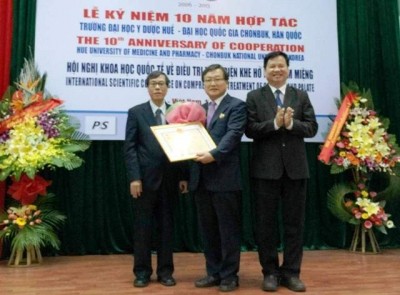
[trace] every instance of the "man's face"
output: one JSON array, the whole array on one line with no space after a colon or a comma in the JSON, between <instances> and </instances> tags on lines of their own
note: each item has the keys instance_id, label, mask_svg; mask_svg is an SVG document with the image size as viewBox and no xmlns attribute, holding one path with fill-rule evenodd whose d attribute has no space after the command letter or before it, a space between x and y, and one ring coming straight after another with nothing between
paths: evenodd
<instances>
[{"instance_id":1,"label":"man's face","mask_svg":"<svg viewBox=\"0 0 400 295\"><path fill-rule=\"evenodd\" d=\"M158 106L161 106L167 93L168 89L166 82L166 78L164 75L160 75L159 77L152 79L149 80L148 87L148 92L150 96L152 101Z\"/></svg>"},{"instance_id":2,"label":"man's face","mask_svg":"<svg viewBox=\"0 0 400 295\"><path fill-rule=\"evenodd\" d=\"M264 70L266 78L269 84L277 88L278 88L285 84L289 74L289 69L283 56L277 56L277 57L269 59L266 66Z\"/></svg>"},{"instance_id":3,"label":"man's face","mask_svg":"<svg viewBox=\"0 0 400 295\"><path fill-rule=\"evenodd\" d=\"M211 100L214 100L222 96L226 91L228 87L228 82L224 79L224 75L222 70L221 69L217 69L207 73L204 77L204 87L205 91Z\"/></svg>"}]
</instances>

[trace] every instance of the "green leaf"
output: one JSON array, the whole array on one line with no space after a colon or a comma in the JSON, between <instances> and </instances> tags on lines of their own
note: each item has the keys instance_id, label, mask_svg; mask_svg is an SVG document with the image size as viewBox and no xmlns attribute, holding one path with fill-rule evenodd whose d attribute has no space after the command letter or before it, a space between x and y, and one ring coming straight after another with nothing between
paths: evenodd
<instances>
[{"instance_id":1,"label":"green leaf","mask_svg":"<svg viewBox=\"0 0 400 295\"><path fill-rule=\"evenodd\" d=\"M387 235L387 233L386 229L384 225L380 225L382 226L376 226L374 227L382 233Z\"/></svg>"},{"instance_id":2,"label":"green leaf","mask_svg":"<svg viewBox=\"0 0 400 295\"><path fill-rule=\"evenodd\" d=\"M10 167L9 167L5 169L0 171L0 181L4 181L10 174L12 172L12 168Z\"/></svg>"},{"instance_id":3,"label":"green leaf","mask_svg":"<svg viewBox=\"0 0 400 295\"><path fill-rule=\"evenodd\" d=\"M399 176L391 175L389 177L389 185L382 191L377 194L376 199L379 200L389 200L395 198L397 198L400 194L400 178Z\"/></svg>"},{"instance_id":4,"label":"green leaf","mask_svg":"<svg viewBox=\"0 0 400 295\"><path fill-rule=\"evenodd\" d=\"M332 164L331 166L330 173L333 174L339 174L345 171L346 170L343 166L335 165L337 164Z\"/></svg>"},{"instance_id":5,"label":"green leaf","mask_svg":"<svg viewBox=\"0 0 400 295\"><path fill-rule=\"evenodd\" d=\"M335 216L342 221L346 222L350 222L353 216L346 208L344 202L344 196L349 193L353 191L352 187L347 184L336 184L327 192L327 206L331 213Z\"/></svg>"},{"instance_id":6,"label":"green leaf","mask_svg":"<svg viewBox=\"0 0 400 295\"><path fill-rule=\"evenodd\" d=\"M62 149L67 152L72 152L84 151L90 146L90 142L84 141L75 141L75 140L67 144L62 146Z\"/></svg>"}]
</instances>

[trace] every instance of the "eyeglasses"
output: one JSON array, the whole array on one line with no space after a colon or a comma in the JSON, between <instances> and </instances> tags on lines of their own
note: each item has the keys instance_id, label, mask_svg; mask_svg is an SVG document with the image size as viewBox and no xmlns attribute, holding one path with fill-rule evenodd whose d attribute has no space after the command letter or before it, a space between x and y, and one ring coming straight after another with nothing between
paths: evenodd
<instances>
[{"instance_id":1,"label":"eyeglasses","mask_svg":"<svg viewBox=\"0 0 400 295\"><path fill-rule=\"evenodd\" d=\"M158 82L151 82L150 81L149 86L153 88L158 87L156 86L162 87L166 86L166 82L162 81Z\"/></svg>"},{"instance_id":2,"label":"eyeglasses","mask_svg":"<svg viewBox=\"0 0 400 295\"><path fill-rule=\"evenodd\" d=\"M223 78L215 78L213 79L206 79L204 80L204 84L211 84L213 82L217 84L223 81L225 81L225 79Z\"/></svg>"}]
</instances>

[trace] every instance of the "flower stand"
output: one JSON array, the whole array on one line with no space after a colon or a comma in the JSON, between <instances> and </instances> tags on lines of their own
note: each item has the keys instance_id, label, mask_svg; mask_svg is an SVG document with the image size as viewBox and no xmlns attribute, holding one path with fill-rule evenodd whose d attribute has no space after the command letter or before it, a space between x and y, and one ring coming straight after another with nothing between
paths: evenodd
<instances>
[{"instance_id":1,"label":"flower stand","mask_svg":"<svg viewBox=\"0 0 400 295\"><path fill-rule=\"evenodd\" d=\"M376 254L381 252L379 245L377 241L374 233L372 229L366 229L361 225L356 225L355 228L351 245L349 250L353 252L357 252L365 254Z\"/></svg>"},{"instance_id":2,"label":"flower stand","mask_svg":"<svg viewBox=\"0 0 400 295\"><path fill-rule=\"evenodd\" d=\"M17 250L13 249L10 257L8 262L8 266L13 267L26 267L40 265L42 262L42 257L41 253L40 248L32 246L30 246L22 250Z\"/></svg>"}]
</instances>

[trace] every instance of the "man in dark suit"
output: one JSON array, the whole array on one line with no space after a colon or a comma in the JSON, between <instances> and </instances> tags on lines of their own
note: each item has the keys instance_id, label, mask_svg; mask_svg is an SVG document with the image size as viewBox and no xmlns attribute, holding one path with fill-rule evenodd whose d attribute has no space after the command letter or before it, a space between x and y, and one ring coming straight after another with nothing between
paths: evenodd
<instances>
[{"instance_id":1,"label":"man in dark suit","mask_svg":"<svg viewBox=\"0 0 400 295\"><path fill-rule=\"evenodd\" d=\"M305 291L306 287L299 277L303 251L302 249L306 194L306 180L309 176L304 139L315 136L318 126L313 107L307 93L288 85L287 80L289 73L289 61L287 55L282 52L271 52L264 57L264 70L268 85L262 87L248 93L246 101L248 112L248 121L246 131L248 137L254 139L253 148L251 175L253 182L253 190L255 195L256 225L256 233L260 263L264 277L262 287L263 291L276 291L279 283L294 291L301 292ZM280 205L282 214L284 251L282 264L280 266L277 249L279 244L278 214Z\"/></svg>"},{"instance_id":2,"label":"man in dark suit","mask_svg":"<svg viewBox=\"0 0 400 295\"><path fill-rule=\"evenodd\" d=\"M227 93L229 76L226 70L219 64L214 64L206 68L201 75L205 91L211 100L202 106L207 110L207 129L211 137L217 146L215 149L198 154L194 164L191 168L191 176L189 186L190 190L196 190L195 198L201 232L203 239L207 275L195 282L195 286L200 288L219 285L220 291L231 291L237 288L239 283L238 273L240 260L241 226L241 186L240 163L240 141L245 129L247 115L245 102L231 96Z\"/></svg>"},{"instance_id":3,"label":"man in dark suit","mask_svg":"<svg viewBox=\"0 0 400 295\"><path fill-rule=\"evenodd\" d=\"M165 111L168 106L164 100L168 90L169 82L167 75L162 72L156 71L149 74L145 82L151 100L129 109L126 127L125 154L128 177L130 184L130 190L134 203L134 266L133 271L136 277L134 287L146 287L149 283L152 272L151 255L153 220L157 221L158 236L157 243L157 279L162 285L171 286L177 284L172 276L174 270L173 259L173 208L174 198L178 193L178 179L179 167L170 163L151 130L151 126L165 124ZM180 181L179 186L182 191L187 191L187 181Z\"/></svg>"}]
</instances>

